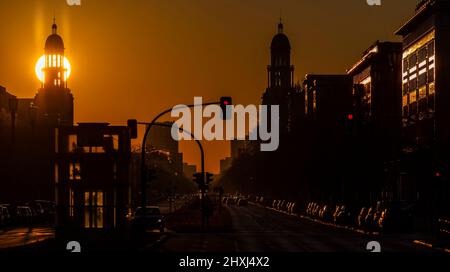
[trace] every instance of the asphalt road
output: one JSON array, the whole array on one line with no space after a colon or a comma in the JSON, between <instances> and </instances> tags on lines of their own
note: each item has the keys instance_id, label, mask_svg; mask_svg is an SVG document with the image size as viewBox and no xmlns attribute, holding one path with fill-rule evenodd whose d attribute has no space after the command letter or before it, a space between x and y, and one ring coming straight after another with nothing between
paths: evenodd
<instances>
[{"instance_id":1,"label":"asphalt road","mask_svg":"<svg viewBox=\"0 0 450 272\"><path fill-rule=\"evenodd\" d=\"M414 236L402 236L372 237L350 230L330 226L256 206L242 207L227 207L232 217L234 232L230 233L190 234L177 233L169 234L168 238L157 249L158 251L179 252L268 252L276 253L281 252L366 252L367 243L374 240L380 242L382 252L427 252L431 249L413 243Z\"/></svg>"}]
</instances>

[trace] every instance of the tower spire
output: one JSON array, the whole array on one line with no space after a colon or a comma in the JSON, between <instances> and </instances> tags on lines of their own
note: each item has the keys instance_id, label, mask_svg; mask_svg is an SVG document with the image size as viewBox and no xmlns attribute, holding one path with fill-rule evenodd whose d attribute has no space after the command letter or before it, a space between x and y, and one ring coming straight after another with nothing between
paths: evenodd
<instances>
[{"instance_id":1,"label":"tower spire","mask_svg":"<svg viewBox=\"0 0 450 272\"><path fill-rule=\"evenodd\" d=\"M278 29L278 33L281 33L279 34L283 33L283 26L282 19L280 16L279 20Z\"/></svg>"},{"instance_id":2,"label":"tower spire","mask_svg":"<svg viewBox=\"0 0 450 272\"><path fill-rule=\"evenodd\" d=\"M52 34L57 34L57 31L56 18L54 14L53 21L52 30Z\"/></svg>"}]
</instances>

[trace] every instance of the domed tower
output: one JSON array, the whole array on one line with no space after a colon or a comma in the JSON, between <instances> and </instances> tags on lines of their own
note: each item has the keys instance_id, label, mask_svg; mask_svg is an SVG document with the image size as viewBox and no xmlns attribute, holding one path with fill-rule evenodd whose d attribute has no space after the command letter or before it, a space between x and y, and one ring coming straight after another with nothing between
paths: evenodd
<instances>
[{"instance_id":1,"label":"domed tower","mask_svg":"<svg viewBox=\"0 0 450 272\"><path fill-rule=\"evenodd\" d=\"M278 27L278 33L274 37L271 44L271 65L268 67L269 87L274 88L290 88L293 84L292 80L293 68L290 61L291 49L290 43L288 38L283 32L283 25L280 20Z\"/></svg>"},{"instance_id":2,"label":"domed tower","mask_svg":"<svg viewBox=\"0 0 450 272\"><path fill-rule=\"evenodd\" d=\"M279 105L280 113L279 125L281 133L289 132L290 118L289 113L291 92L292 94L294 92L293 75L294 68L291 64L291 46L288 38L284 33L283 25L280 18L280 22L278 25L278 33L273 37L270 48L271 52L271 63L267 69L268 86L262 98L262 105Z\"/></svg>"},{"instance_id":3,"label":"domed tower","mask_svg":"<svg viewBox=\"0 0 450 272\"><path fill-rule=\"evenodd\" d=\"M73 125L73 97L70 90L67 87L67 81L70 74L70 65L67 59L64 55L64 43L62 37L57 34L57 26L55 21L52 26L52 33L47 39L45 44L44 53L39 62L40 66L37 71L40 80L42 85L35 98L35 104L38 110L38 115L39 119L53 125Z\"/></svg>"}]
</instances>

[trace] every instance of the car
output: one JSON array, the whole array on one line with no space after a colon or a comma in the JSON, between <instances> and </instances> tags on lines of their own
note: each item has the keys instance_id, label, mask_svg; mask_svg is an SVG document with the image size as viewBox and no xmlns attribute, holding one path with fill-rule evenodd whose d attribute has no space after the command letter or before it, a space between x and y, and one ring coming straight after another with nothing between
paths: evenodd
<instances>
[{"instance_id":1,"label":"car","mask_svg":"<svg viewBox=\"0 0 450 272\"><path fill-rule=\"evenodd\" d=\"M350 225L351 223L351 214L352 214L347 208L345 205L340 205L342 206L337 206L336 209L335 213L333 215L333 220L335 224L340 225Z\"/></svg>"},{"instance_id":2,"label":"car","mask_svg":"<svg viewBox=\"0 0 450 272\"><path fill-rule=\"evenodd\" d=\"M144 209L142 207L138 207L135 211L132 217L131 222L133 229L155 230L159 230L161 232L165 232L165 219L163 215L161 215L160 208L157 206L149 206Z\"/></svg>"},{"instance_id":3,"label":"car","mask_svg":"<svg viewBox=\"0 0 450 272\"><path fill-rule=\"evenodd\" d=\"M438 219L438 240L441 245L447 247L450 245L450 218L448 217L442 217Z\"/></svg>"},{"instance_id":4,"label":"car","mask_svg":"<svg viewBox=\"0 0 450 272\"><path fill-rule=\"evenodd\" d=\"M16 210L17 210L17 219L19 224L25 224L27 225L33 223L34 215L34 214L32 210L29 206L18 206Z\"/></svg>"},{"instance_id":5,"label":"car","mask_svg":"<svg viewBox=\"0 0 450 272\"><path fill-rule=\"evenodd\" d=\"M361 229L363 229L365 226L365 219L367 215L368 211L369 210L365 207L362 207L357 218L357 226Z\"/></svg>"},{"instance_id":6,"label":"car","mask_svg":"<svg viewBox=\"0 0 450 272\"><path fill-rule=\"evenodd\" d=\"M332 221L332 213L331 209L328 205L324 205L319 211L319 218L322 220L327 222Z\"/></svg>"},{"instance_id":7,"label":"car","mask_svg":"<svg viewBox=\"0 0 450 272\"><path fill-rule=\"evenodd\" d=\"M404 201L392 201L386 205L378 219L378 226L381 231L386 232L407 231L411 231L413 228L413 205L410 204Z\"/></svg>"},{"instance_id":8,"label":"car","mask_svg":"<svg viewBox=\"0 0 450 272\"><path fill-rule=\"evenodd\" d=\"M248 206L248 200L243 198L239 199L239 200L237 204L239 206Z\"/></svg>"},{"instance_id":9,"label":"car","mask_svg":"<svg viewBox=\"0 0 450 272\"><path fill-rule=\"evenodd\" d=\"M10 223L11 219L9 212L9 211L6 206L0 206L0 227L4 227L6 226Z\"/></svg>"},{"instance_id":10,"label":"car","mask_svg":"<svg viewBox=\"0 0 450 272\"><path fill-rule=\"evenodd\" d=\"M56 205L54 202L43 200L34 200L27 204L35 213L36 215L36 221L40 223L46 222L46 223L54 221L56 212Z\"/></svg>"}]
</instances>

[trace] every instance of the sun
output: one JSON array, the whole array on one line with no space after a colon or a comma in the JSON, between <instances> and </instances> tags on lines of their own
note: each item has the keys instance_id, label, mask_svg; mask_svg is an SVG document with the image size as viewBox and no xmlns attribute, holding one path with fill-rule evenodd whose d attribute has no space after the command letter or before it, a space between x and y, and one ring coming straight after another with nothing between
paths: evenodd
<instances>
[{"instance_id":1,"label":"sun","mask_svg":"<svg viewBox=\"0 0 450 272\"><path fill-rule=\"evenodd\" d=\"M43 69L45 68L45 55L44 55L40 57L36 63L35 68L35 72L38 79L42 82L44 82L44 73ZM64 77L64 81L65 81L70 77L71 73L71 66L69 61L65 56L64 58L64 66L66 69L66 71Z\"/></svg>"}]
</instances>

